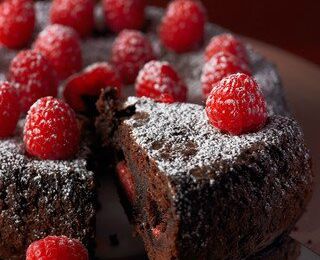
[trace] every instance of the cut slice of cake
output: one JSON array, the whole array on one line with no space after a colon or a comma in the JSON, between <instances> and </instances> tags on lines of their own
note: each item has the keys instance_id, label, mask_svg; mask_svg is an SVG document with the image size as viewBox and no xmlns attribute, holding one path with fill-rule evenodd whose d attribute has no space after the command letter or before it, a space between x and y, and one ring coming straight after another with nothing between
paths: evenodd
<instances>
[{"instance_id":1,"label":"cut slice of cake","mask_svg":"<svg viewBox=\"0 0 320 260\"><path fill-rule=\"evenodd\" d=\"M309 156L299 125L292 119L284 116L274 115L270 117L267 124L258 132L236 136L221 133L209 123L202 105L176 103L172 104L157 103L150 99L129 97L123 104L110 98L110 93L106 92L101 96L98 106L101 114L97 121L97 125L106 146L112 144L116 151L118 166L118 175L127 213L138 234L143 238L149 259L241 259L251 256L267 247L282 236L289 233L304 210L311 193L312 176Z\"/></svg>"},{"instance_id":2,"label":"cut slice of cake","mask_svg":"<svg viewBox=\"0 0 320 260\"><path fill-rule=\"evenodd\" d=\"M0 258L5 259L24 259L26 249L32 242L50 235L63 235L78 239L91 249L94 242L96 205L96 196L95 179L90 164L92 153L87 142L82 142L80 150L74 159L58 161L36 159L27 155L24 148L21 131L22 121L15 137L0 140Z\"/></svg>"}]
</instances>

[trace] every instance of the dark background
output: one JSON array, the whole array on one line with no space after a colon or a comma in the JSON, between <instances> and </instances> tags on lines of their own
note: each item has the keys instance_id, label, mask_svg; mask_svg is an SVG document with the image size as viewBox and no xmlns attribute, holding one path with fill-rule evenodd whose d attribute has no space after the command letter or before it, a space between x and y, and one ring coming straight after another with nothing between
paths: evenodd
<instances>
[{"instance_id":1,"label":"dark background","mask_svg":"<svg viewBox=\"0 0 320 260\"><path fill-rule=\"evenodd\" d=\"M320 0L232 0L201 0L207 9L209 20L240 34L258 39L272 44L301 56L320 65ZM149 4L161 6L165 7L170 1L166 0L147 0Z\"/></svg>"}]
</instances>

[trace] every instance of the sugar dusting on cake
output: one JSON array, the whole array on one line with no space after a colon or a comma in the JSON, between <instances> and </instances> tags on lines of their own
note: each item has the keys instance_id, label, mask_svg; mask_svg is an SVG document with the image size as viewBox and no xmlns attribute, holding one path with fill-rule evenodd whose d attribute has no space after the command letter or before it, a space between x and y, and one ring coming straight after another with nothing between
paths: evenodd
<instances>
[{"instance_id":1,"label":"sugar dusting on cake","mask_svg":"<svg viewBox=\"0 0 320 260\"><path fill-rule=\"evenodd\" d=\"M265 149L269 146L279 146L284 138L288 136L296 139L303 140L300 128L294 120L283 116L271 116L266 126L261 130L255 133L251 133L238 136L230 135L221 133L209 123L203 107L201 105L177 103L170 105L155 102L149 99L145 98L140 99L132 97L127 100L126 106L134 104L136 109L136 113L143 113L147 115L142 121L139 117L133 117L124 121L124 123L132 126L132 134L137 143L148 152L151 158L155 158L161 171L169 175L187 175L191 173L193 169L214 165L218 162L222 164L227 161L230 165L241 156L242 152L250 149L254 145L261 144L261 149ZM192 156L185 155L190 147L192 148Z\"/></svg>"}]
</instances>

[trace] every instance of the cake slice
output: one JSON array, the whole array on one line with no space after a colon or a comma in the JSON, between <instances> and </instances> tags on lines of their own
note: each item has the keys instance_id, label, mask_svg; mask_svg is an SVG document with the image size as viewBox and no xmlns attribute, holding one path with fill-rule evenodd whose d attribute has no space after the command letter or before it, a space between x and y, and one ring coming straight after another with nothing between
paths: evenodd
<instances>
[{"instance_id":1,"label":"cake slice","mask_svg":"<svg viewBox=\"0 0 320 260\"><path fill-rule=\"evenodd\" d=\"M274 115L270 117L266 126L258 132L236 136L221 133L208 123L203 106L179 103L169 104L158 103L146 98L130 98L122 103L110 98L110 93L104 92L97 104L101 114L97 121L97 125L106 146L111 145L115 148L117 160L122 168L118 172L123 197L126 197L125 208L134 227L143 240L150 259L242 259L253 255L269 246L279 238L290 232L303 211L311 193L312 176L309 155L304 143L300 128L294 120L285 116Z\"/></svg>"},{"instance_id":2,"label":"cake slice","mask_svg":"<svg viewBox=\"0 0 320 260\"><path fill-rule=\"evenodd\" d=\"M81 240L87 246L91 249L94 242L94 234L96 207L96 195L94 174L91 170L90 162L92 153L88 142L83 141L80 150L74 159L60 161L40 160L26 155L23 143L21 131L22 121L15 137L0 140L0 259L25 259L25 249L34 241L50 235L63 235Z\"/></svg>"}]
</instances>

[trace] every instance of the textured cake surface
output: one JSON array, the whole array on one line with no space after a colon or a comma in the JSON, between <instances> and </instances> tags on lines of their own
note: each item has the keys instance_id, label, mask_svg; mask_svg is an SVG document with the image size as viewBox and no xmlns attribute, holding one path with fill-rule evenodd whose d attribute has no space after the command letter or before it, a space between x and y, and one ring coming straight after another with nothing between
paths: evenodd
<instances>
[{"instance_id":1,"label":"textured cake surface","mask_svg":"<svg viewBox=\"0 0 320 260\"><path fill-rule=\"evenodd\" d=\"M84 143L76 159L65 161L51 161L34 159L25 154L21 135L19 130L16 137L1 140L0 145L0 257L4 259L23 259L26 247L32 242L48 235L65 235L79 239L87 245L92 244L94 236L95 206L95 184L93 172L89 171L87 161L91 151Z\"/></svg>"},{"instance_id":2,"label":"textured cake surface","mask_svg":"<svg viewBox=\"0 0 320 260\"><path fill-rule=\"evenodd\" d=\"M140 178L148 178L146 195L151 194L158 205L165 204L165 209L160 209L161 215L170 214L164 233L163 248L157 251L155 244L150 243L150 235L146 236L144 226L148 226L148 220L142 217L144 210L132 218L148 247L150 259L159 259L170 254L180 259L206 258L221 259L238 259L247 257L269 245L278 237L289 232L303 212L311 192L312 175L308 151L305 146L300 128L292 118L277 115L271 116L266 126L258 132L237 136L233 136L221 133L209 124L202 105L176 103L171 105L155 102L149 99L130 97L120 110L132 113L122 118L115 133L114 141L123 154L138 183ZM148 205L138 205L148 210ZM143 203L150 203L150 199L146 199ZM163 252L167 247L171 252ZM137 190L145 188L138 185ZM168 239L166 232L171 232ZM151 188L153 182L155 186Z\"/></svg>"},{"instance_id":3,"label":"textured cake surface","mask_svg":"<svg viewBox=\"0 0 320 260\"><path fill-rule=\"evenodd\" d=\"M285 135L293 136L297 135L298 139L302 140L302 135L299 126L291 119L285 117L277 116L271 117L269 122L266 127L259 132L237 136L223 134L209 124L205 111L202 106L182 103L171 105L153 102L152 100L145 98L140 99L130 96L124 106L134 105L136 114L145 114L146 118L133 117L124 121L125 124L132 127L132 135L138 145L147 150L150 157L157 158L157 163L161 171L174 176L187 173L199 167L211 166L217 163L234 162L242 151L250 149L252 145L259 142L265 145L272 145L277 146ZM193 155L186 159L184 153L188 147L192 148ZM299 147L300 152L304 152L303 147ZM212 181L214 181L215 176L212 176ZM168 143L168 147L164 146Z\"/></svg>"}]
</instances>

